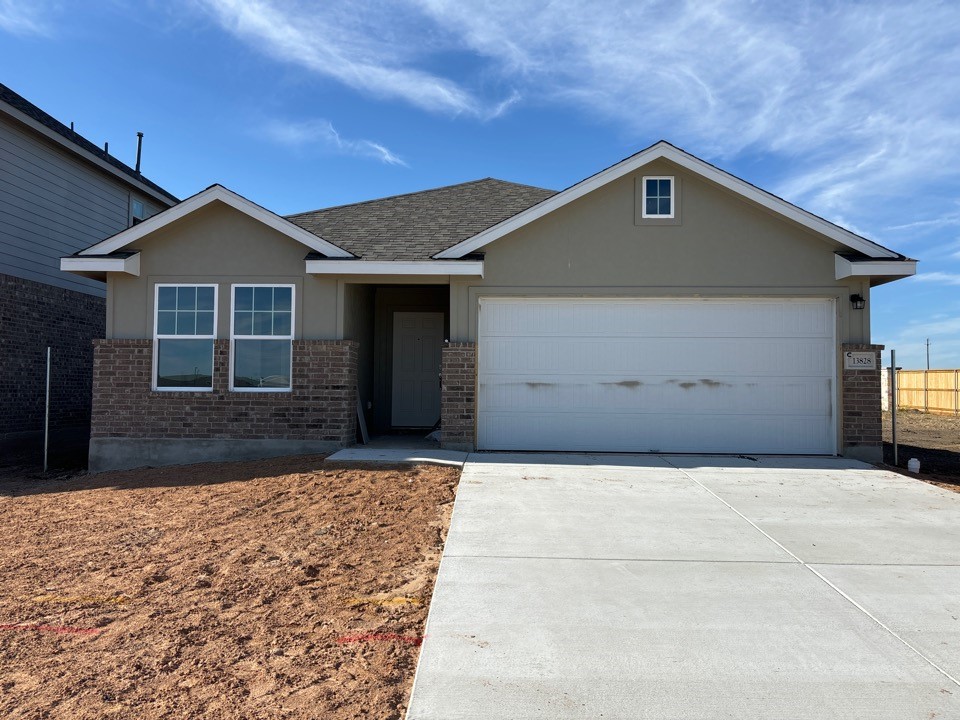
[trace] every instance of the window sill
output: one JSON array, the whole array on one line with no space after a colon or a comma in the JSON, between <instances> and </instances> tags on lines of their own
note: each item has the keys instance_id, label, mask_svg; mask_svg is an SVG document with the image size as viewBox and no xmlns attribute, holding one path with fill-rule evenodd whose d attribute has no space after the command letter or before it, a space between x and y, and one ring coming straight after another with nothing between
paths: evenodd
<instances>
[{"instance_id":1,"label":"window sill","mask_svg":"<svg viewBox=\"0 0 960 720\"><path fill-rule=\"evenodd\" d=\"M293 388L230 388L229 391L235 393L268 393L272 394L281 393L291 393Z\"/></svg>"}]
</instances>

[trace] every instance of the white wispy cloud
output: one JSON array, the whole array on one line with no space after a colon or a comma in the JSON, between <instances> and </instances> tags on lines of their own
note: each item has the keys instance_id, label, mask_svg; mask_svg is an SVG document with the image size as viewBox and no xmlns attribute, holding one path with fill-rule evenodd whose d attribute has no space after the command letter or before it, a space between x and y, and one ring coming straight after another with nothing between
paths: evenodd
<instances>
[{"instance_id":1,"label":"white wispy cloud","mask_svg":"<svg viewBox=\"0 0 960 720\"><path fill-rule=\"evenodd\" d=\"M412 49L422 49L423 44L405 45L414 40L412 29L400 17L384 8L333 2L315 3L285 2L281 0L198 0L222 26L259 49L281 60L292 63L361 91L385 98L399 98L425 110L458 113L480 114L482 109L477 99L456 83L430 71L417 68L411 64ZM396 22L392 27L386 19Z\"/></svg>"},{"instance_id":2,"label":"white wispy cloud","mask_svg":"<svg viewBox=\"0 0 960 720\"><path fill-rule=\"evenodd\" d=\"M408 166L401 158L383 145L374 141L363 139L345 139L334 127L331 122L325 119L314 119L300 122L287 122L276 120L267 123L264 129L267 136L274 141L291 146L301 147L313 145L319 145L343 154L354 155L376 159L386 164Z\"/></svg>"},{"instance_id":3,"label":"white wispy cloud","mask_svg":"<svg viewBox=\"0 0 960 720\"><path fill-rule=\"evenodd\" d=\"M310 3L303 0L197 0L223 28L268 54L370 95L401 100L428 111L491 119L524 102L575 107L643 143L667 136L704 155L727 160L749 153L779 156L788 161L791 172L774 191L830 218L883 215L893 198L912 197L909 218L928 218L941 198L944 178L960 179L960 84L951 80L960 75L960 11L952 2L881 0L864 3L805 2L760 4L751 0L631 0L546 2L539 0L339 0ZM877 229L902 222L876 217Z\"/></svg>"},{"instance_id":4,"label":"white wispy cloud","mask_svg":"<svg viewBox=\"0 0 960 720\"><path fill-rule=\"evenodd\" d=\"M953 273L936 271L936 272L919 273L913 277L913 281L955 286L960 286L960 273Z\"/></svg>"},{"instance_id":5,"label":"white wispy cloud","mask_svg":"<svg viewBox=\"0 0 960 720\"><path fill-rule=\"evenodd\" d=\"M27 2L23 0L0 0L0 29L9 33L19 35L36 35L45 36L51 34L51 30L47 23L51 9L45 2Z\"/></svg>"}]
</instances>

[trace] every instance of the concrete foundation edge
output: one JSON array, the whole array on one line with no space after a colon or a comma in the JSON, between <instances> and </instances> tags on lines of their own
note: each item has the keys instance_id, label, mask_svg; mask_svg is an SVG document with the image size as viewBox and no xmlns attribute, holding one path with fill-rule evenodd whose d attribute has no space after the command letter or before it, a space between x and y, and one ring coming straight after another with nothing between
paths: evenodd
<instances>
[{"instance_id":1,"label":"concrete foundation edge","mask_svg":"<svg viewBox=\"0 0 960 720\"><path fill-rule=\"evenodd\" d=\"M89 472L128 469L147 466L164 466L211 462L251 460L293 455L332 452L344 446L334 441L288 440L266 439L172 439L150 438L107 438L91 438L89 456Z\"/></svg>"},{"instance_id":2,"label":"concrete foundation edge","mask_svg":"<svg viewBox=\"0 0 960 720\"><path fill-rule=\"evenodd\" d=\"M883 462L883 451L882 447L873 445L854 445L852 446L844 446L842 454L843 457L873 464Z\"/></svg>"}]
</instances>

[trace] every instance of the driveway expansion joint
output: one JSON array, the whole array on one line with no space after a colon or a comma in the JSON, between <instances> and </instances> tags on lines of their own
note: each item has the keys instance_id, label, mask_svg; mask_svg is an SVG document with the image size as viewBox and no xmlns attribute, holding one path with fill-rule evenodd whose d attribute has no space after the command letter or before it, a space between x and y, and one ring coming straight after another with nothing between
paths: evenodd
<instances>
[{"instance_id":1,"label":"driveway expansion joint","mask_svg":"<svg viewBox=\"0 0 960 720\"><path fill-rule=\"evenodd\" d=\"M715 492L694 477L684 469L674 464L665 456L658 456L711 495L785 552L858 610L865 615L877 625L958 687L960 687L960 679L956 678L892 629L813 567L791 551L749 518ZM816 563L823 566L828 563ZM952 564L945 567L953 567Z\"/></svg>"}]
</instances>

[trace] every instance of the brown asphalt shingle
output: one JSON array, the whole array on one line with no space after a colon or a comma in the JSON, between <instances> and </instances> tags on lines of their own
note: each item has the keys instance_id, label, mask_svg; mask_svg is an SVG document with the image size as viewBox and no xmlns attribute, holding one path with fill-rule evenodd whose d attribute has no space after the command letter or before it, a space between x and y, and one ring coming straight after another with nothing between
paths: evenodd
<instances>
[{"instance_id":1,"label":"brown asphalt shingle","mask_svg":"<svg viewBox=\"0 0 960 720\"><path fill-rule=\"evenodd\" d=\"M286 216L289 221L366 260L424 260L554 195L556 191L487 178L480 180L413 193Z\"/></svg>"}]
</instances>

